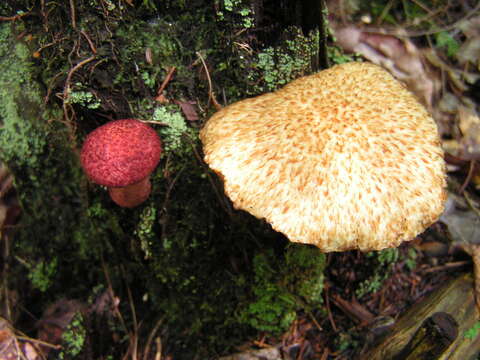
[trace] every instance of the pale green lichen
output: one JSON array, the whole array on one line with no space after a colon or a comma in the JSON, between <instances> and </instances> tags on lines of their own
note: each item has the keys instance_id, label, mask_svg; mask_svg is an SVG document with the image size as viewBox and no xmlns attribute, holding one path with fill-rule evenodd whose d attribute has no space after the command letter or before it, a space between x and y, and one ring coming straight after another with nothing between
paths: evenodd
<instances>
[{"instance_id":1,"label":"pale green lichen","mask_svg":"<svg viewBox=\"0 0 480 360\"><path fill-rule=\"evenodd\" d=\"M318 49L318 31L312 32L307 36L303 35L300 29L293 27L288 29L284 35L285 39L276 46L263 49L257 56L256 60L247 76L248 80L254 85L248 90L249 93L254 94L273 91L293 80L301 76L308 74L312 71L311 63Z\"/></svg>"},{"instance_id":2,"label":"pale green lichen","mask_svg":"<svg viewBox=\"0 0 480 360\"><path fill-rule=\"evenodd\" d=\"M85 90L83 85L80 83L76 83L74 89L69 90L65 103L70 104L76 104L85 107L89 109L98 109L101 105L101 101L95 95L90 92Z\"/></svg>"},{"instance_id":3,"label":"pale green lichen","mask_svg":"<svg viewBox=\"0 0 480 360\"><path fill-rule=\"evenodd\" d=\"M169 106L159 106L155 108L152 119L154 122L158 122L163 125L159 130L167 152L181 149L183 141L182 136L187 133L189 129L186 124L185 120L182 115L178 106L174 105Z\"/></svg>"}]
</instances>

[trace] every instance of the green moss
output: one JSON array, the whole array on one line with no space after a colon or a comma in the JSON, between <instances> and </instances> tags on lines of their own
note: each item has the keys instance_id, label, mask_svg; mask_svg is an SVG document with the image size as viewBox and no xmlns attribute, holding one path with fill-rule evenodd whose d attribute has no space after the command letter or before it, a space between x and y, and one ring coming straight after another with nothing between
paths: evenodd
<instances>
[{"instance_id":1,"label":"green moss","mask_svg":"<svg viewBox=\"0 0 480 360\"><path fill-rule=\"evenodd\" d=\"M255 94L273 91L285 85L289 82L301 76L306 75L312 72L312 61L318 49L318 32L313 32L308 36L304 36L298 27L290 27L282 36L283 40L275 47L268 47L264 49L256 55L256 59L251 63L247 77L252 85L248 90L248 94Z\"/></svg>"},{"instance_id":2,"label":"green moss","mask_svg":"<svg viewBox=\"0 0 480 360\"><path fill-rule=\"evenodd\" d=\"M156 207L150 203L149 206L145 206L140 216L138 224L137 222L137 227L134 233L140 241L140 246L144 253L144 258L147 259L152 256L152 245L155 240L156 236L155 232L153 231L154 225L156 219L157 211Z\"/></svg>"},{"instance_id":3,"label":"green moss","mask_svg":"<svg viewBox=\"0 0 480 360\"><path fill-rule=\"evenodd\" d=\"M45 292L51 286L53 282L54 276L57 270L57 257L55 257L50 261L41 261L37 263L30 269L29 278L34 288L38 288L41 292Z\"/></svg>"},{"instance_id":4,"label":"green moss","mask_svg":"<svg viewBox=\"0 0 480 360\"><path fill-rule=\"evenodd\" d=\"M296 317L296 313L301 309L311 309L322 304L322 297L325 261L325 256L318 249L304 245L293 244L287 247L284 256L277 256L272 250L258 254L254 257L253 264L255 275L255 282L253 288L253 299L250 304L239 312L239 321L247 324L259 330L278 334L287 330Z\"/></svg>"},{"instance_id":5,"label":"green moss","mask_svg":"<svg viewBox=\"0 0 480 360\"><path fill-rule=\"evenodd\" d=\"M397 248L392 248L379 251L374 251L370 252L365 255L368 260L366 267L371 268L372 272L370 276L359 284L355 292L358 298L360 298L367 294L376 292L381 288L384 282L391 274L392 268L399 258L399 252Z\"/></svg>"},{"instance_id":6,"label":"green moss","mask_svg":"<svg viewBox=\"0 0 480 360\"><path fill-rule=\"evenodd\" d=\"M84 318L81 313L77 312L73 317L67 328L62 335L62 350L58 353L58 358L64 360L69 360L78 359L80 355L84 348L86 340L87 334L87 330L84 324Z\"/></svg>"},{"instance_id":7,"label":"green moss","mask_svg":"<svg viewBox=\"0 0 480 360\"><path fill-rule=\"evenodd\" d=\"M464 333L464 337L470 340L472 340L476 338L480 332L480 321L478 321L469 329Z\"/></svg>"},{"instance_id":8,"label":"green moss","mask_svg":"<svg viewBox=\"0 0 480 360\"><path fill-rule=\"evenodd\" d=\"M93 258L97 257L98 240L105 226L91 223L84 213L82 203L86 200L82 192L86 183L81 171L69 130L60 122L61 116L57 108L45 108L43 94L38 84L33 80L37 74L32 64L29 50L26 45L16 40L8 25L2 24L0 28L0 115L0 157L10 168L15 176L15 186L20 198L23 210L21 223L14 242L16 255L24 261L34 285L44 290L47 285L51 291L63 286L59 279L68 279L85 270L84 265L80 259ZM42 270L51 269L45 264L52 264L52 260L60 254L55 272ZM79 262L71 263L70 257L78 257ZM90 268L87 274L96 270ZM74 284L82 286L78 281Z\"/></svg>"}]
</instances>

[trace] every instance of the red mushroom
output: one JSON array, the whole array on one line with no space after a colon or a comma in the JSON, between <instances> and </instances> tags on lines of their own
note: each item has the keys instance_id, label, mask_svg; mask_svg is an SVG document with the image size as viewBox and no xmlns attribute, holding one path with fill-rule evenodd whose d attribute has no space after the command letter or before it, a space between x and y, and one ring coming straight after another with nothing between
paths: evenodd
<instances>
[{"instance_id":1,"label":"red mushroom","mask_svg":"<svg viewBox=\"0 0 480 360\"><path fill-rule=\"evenodd\" d=\"M115 203L122 207L132 208L144 202L150 196L151 188L149 176L159 162L162 150L161 142L157 134L150 126L136 119L124 119L110 122L96 129L87 136L81 151L81 163L87 175L93 182L108 187L110 196Z\"/></svg>"}]
</instances>

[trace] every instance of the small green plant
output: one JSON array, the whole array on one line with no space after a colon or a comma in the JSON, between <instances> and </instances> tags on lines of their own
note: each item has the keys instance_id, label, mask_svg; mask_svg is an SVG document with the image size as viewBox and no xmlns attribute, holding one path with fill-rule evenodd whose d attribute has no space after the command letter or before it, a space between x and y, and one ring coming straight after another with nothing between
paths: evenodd
<instances>
[{"instance_id":1,"label":"small green plant","mask_svg":"<svg viewBox=\"0 0 480 360\"><path fill-rule=\"evenodd\" d=\"M416 267L417 263L416 259L417 257L417 253L415 249L413 248L409 248L405 259L405 264L409 271L410 270L411 271Z\"/></svg>"},{"instance_id":2,"label":"small green plant","mask_svg":"<svg viewBox=\"0 0 480 360\"><path fill-rule=\"evenodd\" d=\"M465 331L464 336L466 338L470 340L472 340L476 338L479 335L480 331L480 321L477 321L472 327Z\"/></svg>"},{"instance_id":3,"label":"small green plant","mask_svg":"<svg viewBox=\"0 0 480 360\"><path fill-rule=\"evenodd\" d=\"M376 292L381 288L385 280L390 276L393 266L397 261L399 257L398 249L394 248L395 249L387 249L379 251L374 251L370 252L365 255L372 267L372 275L358 285L356 292L357 297L360 298L367 294Z\"/></svg>"},{"instance_id":4,"label":"small green plant","mask_svg":"<svg viewBox=\"0 0 480 360\"><path fill-rule=\"evenodd\" d=\"M61 352L59 354L59 359L74 359L78 357L81 353L84 347L86 339L87 332L84 323L84 319L81 313L79 312L75 314L67 328L62 335L62 340L63 344Z\"/></svg>"},{"instance_id":5,"label":"small green plant","mask_svg":"<svg viewBox=\"0 0 480 360\"><path fill-rule=\"evenodd\" d=\"M458 51L460 47L460 45L448 32L444 31L443 31L436 34L435 37L436 44L438 47L445 48L446 52L449 57L453 57Z\"/></svg>"},{"instance_id":6,"label":"small green plant","mask_svg":"<svg viewBox=\"0 0 480 360\"><path fill-rule=\"evenodd\" d=\"M252 10L247 5L242 3L242 0L223 0L223 11L221 10L217 11L217 16L221 21L225 20L225 16L224 11L237 15L241 18L241 22L243 27L247 29L253 27L254 23L253 14Z\"/></svg>"},{"instance_id":7,"label":"small green plant","mask_svg":"<svg viewBox=\"0 0 480 360\"><path fill-rule=\"evenodd\" d=\"M336 337L334 342L336 347L339 352L343 352L349 348L356 348L358 345L358 341L354 339L353 338L351 334L347 333L340 332L338 337Z\"/></svg>"},{"instance_id":8,"label":"small green plant","mask_svg":"<svg viewBox=\"0 0 480 360\"><path fill-rule=\"evenodd\" d=\"M65 102L71 104L77 104L81 106L85 107L89 109L97 109L101 106L101 102L95 95L88 91L85 91L83 85L80 83L76 83L75 86L76 90L70 90L67 98Z\"/></svg>"},{"instance_id":9,"label":"small green plant","mask_svg":"<svg viewBox=\"0 0 480 360\"><path fill-rule=\"evenodd\" d=\"M296 317L296 312L301 309L307 310L312 307L318 307L322 302L322 297L325 261L325 257L318 249L304 245L292 244L287 248L283 259L276 256L272 250L258 254L254 257L253 264L255 275L255 284L253 288L254 300L240 312L239 321L248 324L258 330L279 333L286 330Z\"/></svg>"},{"instance_id":10,"label":"small green plant","mask_svg":"<svg viewBox=\"0 0 480 360\"><path fill-rule=\"evenodd\" d=\"M41 261L31 268L28 276L33 286L38 289L42 292L44 292L53 284L53 280L55 275L57 271L57 258L53 258L50 262L46 261Z\"/></svg>"}]
</instances>

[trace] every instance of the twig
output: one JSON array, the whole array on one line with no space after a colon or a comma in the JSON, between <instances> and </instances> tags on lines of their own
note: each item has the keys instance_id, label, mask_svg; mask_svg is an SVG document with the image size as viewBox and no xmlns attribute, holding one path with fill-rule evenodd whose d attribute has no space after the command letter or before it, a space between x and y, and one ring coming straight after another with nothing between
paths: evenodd
<instances>
[{"instance_id":1,"label":"twig","mask_svg":"<svg viewBox=\"0 0 480 360\"><path fill-rule=\"evenodd\" d=\"M0 21L15 21L21 18L30 14L30 12L26 12L12 16L7 17L1 16L0 17Z\"/></svg>"},{"instance_id":2,"label":"twig","mask_svg":"<svg viewBox=\"0 0 480 360\"><path fill-rule=\"evenodd\" d=\"M126 273L124 267L122 266L121 268L126 287L130 307L132 315L133 327L133 334L130 335L130 343L132 347L132 360L136 360L137 358L138 346L138 332L139 326L137 320L136 312L134 303L130 288L128 285L126 281Z\"/></svg>"},{"instance_id":3,"label":"twig","mask_svg":"<svg viewBox=\"0 0 480 360\"><path fill-rule=\"evenodd\" d=\"M470 196L467 192L463 192L464 197L471 210L479 217L480 217L480 211L475 205L473 201Z\"/></svg>"},{"instance_id":4,"label":"twig","mask_svg":"<svg viewBox=\"0 0 480 360\"><path fill-rule=\"evenodd\" d=\"M161 207L161 211L165 213L165 215L168 220L167 207L167 206L170 200L170 196L173 189L173 188L178 180L185 169L185 167L184 167L180 169L171 182L168 184L164 200ZM163 239L166 237L167 227L167 221L162 222L161 238ZM168 161L169 157L167 160L168 165ZM166 169L168 169L167 166Z\"/></svg>"},{"instance_id":5,"label":"twig","mask_svg":"<svg viewBox=\"0 0 480 360\"><path fill-rule=\"evenodd\" d=\"M165 316L162 316L157 322L154 327L150 333L148 337L143 356L143 360L147 360L148 359L148 355L150 351L151 344L155 335L162 324L164 320ZM157 353L160 353L160 357L161 355L161 348L159 352L158 349L158 345L157 348Z\"/></svg>"},{"instance_id":6,"label":"twig","mask_svg":"<svg viewBox=\"0 0 480 360\"><path fill-rule=\"evenodd\" d=\"M71 13L72 28L75 29L76 29L76 16L75 5L74 0L69 0Z\"/></svg>"},{"instance_id":7,"label":"twig","mask_svg":"<svg viewBox=\"0 0 480 360\"><path fill-rule=\"evenodd\" d=\"M444 271L460 267L466 266L471 264L471 261L459 261L455 262L452 262L439 266L428 268L424 270L420 270L421 273L435 273L440 271Z\"/></svg>"},{"instance_id":8,"label":"twig","mask_svg":"<svg viewBox=\"0 0 480 360\"><path fill-rule=\"evenodd\" d=\"M480 3L479 3L464 16L460 19L456 21L451 24L444 26L440 28L424 31L421 31L415 32L407 30L407 36L411 37L415 37L431 35L444 31L448 31L457 28L458 26L461 22L478 13L480 9Z\"/></svg>"},{"instance_id":9,"label":"twig","mask_svg":"<svg viewBox=\"0 0 480 360\"><path fill-rule=\"evenodd\" d=\"M58 350L58 349L62 348L62 346L53 344L37 339L31 338L27 336L21 335L17 335L16 338L21 340L37 344L47 347Z\"/></svg>"},{"instance_id":10,"label":"twig","mask_svg":"<svg viewBox=\"0 0 480 360\"><path fill-rule=\"evenodd\" d=\"M156 344L157 348L155 356L155 360L161 360L162 346L161 338L159 337L157 337L156 340Z\"/></svg>"},{"instance_id":11,"label":"twig","mask_svg":"<svg viewBox=\"0 0 480 360\"><path fill-rule=\"evenodd\" d=\"M169 70L157 92L157 98L154 100L157 100L162 94L165 88L171 80L171 79L173 75L176 70L176 67L174 66L169 69Z\"/></svg>"},{"instance_id":12,"label":"twig","mask_svg":"<svg viewBox=\"0 0 480 360\"><path fill-rule=\"evenodd\" d=\"M94 55L78 63L72 68L70 70L67 76L63 92L63 108L65 120L65 124L69 130L71 139L74 147L75 141L75 127L72 123L72 119L69 114L71 107L71 105L69 109L68 99L70 91L70 87L71 81L73 74L83 66L88 63L94 60L97 57Z\"/></svg>"},{"instance_id":13,"label":"twig","mask_svg":"<svg viewBox=\"0 0 480 360\"><path fill-rule=\"evenodd\" d=\"M196 52L197 55L202 63L203 66L206 73L208 83L209 87L209 102L210 100L218 112L221 108L222 110L222 107L217 101L214 94L212 87L212 83L208 69L208 68L200 52Z\"/></svg>"},{"instance_id":14,"label":"twig","mask_svg":"<svg viewBox=\"0 0 480 360\"><path fill-rule=\"evenodd\" d=\"M215 183L212 177L210 172L201 157L196 148L194 143L190 139L194 155L199 163L204 169L210 183L218 199L220 204L225 211L229 216L231 218L233 217L233 213L231 208L229 205L228 201L226 201L224 196L221 193Z\"/></svg>"},{"instance_id":15,"label":"twig","mask_svg":"<svg viewBox=\"0 0 480 360\"><path fill-rule=\"evenodd\" d=\"M93 54L97 54L97 50L95 46L90 38L84 30L81 30L80 32L86 39L88 43L91 50L92 50Z\"/></svg>"},{"instance_id":16,"label":"twig","mask_svg":"<svg viewBox=\"0 0 480 360\"><path fill-rule=\"evenodd\" d=\"M460 193L464 193L464 192L466 188L470 182L473 176L474 171L476 163L474 159L472 159L471 161L470 159L469 170L467 176L464 181L459 191Z\"/></svg>"},{"instance_id":17,"label":"twig","mask_svg":"<svg viewBox=\"0 0 480 360\"><path fill-rule=\"evenodd\" d=\"M126 323L115 302L115 294L113 288L107 268L102 254L101 259L101 261L103 270L107 283L108 290L112 304L113 311L117 317L118 317L125 332L126 333L128 334L128 329L126 325Z\"/></svg>"},{"instance_id":18,"label":"twig","mask_svg":"<svg viewBox=\"0 0 480 360\"><path fill-rule=\"evenodd\" d=\"M331 312L330 303L329 288L328 283L327 286L325 288L325 299L328 317L331 324L333 330L337 333L338 329L336 325Z\"/></svg>"}]
</instances>

